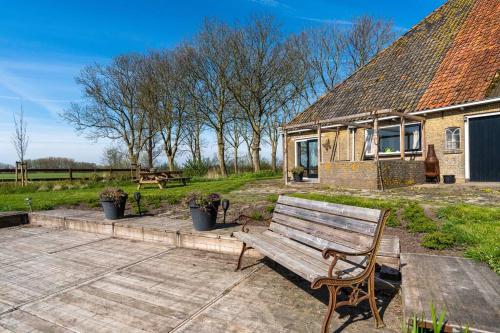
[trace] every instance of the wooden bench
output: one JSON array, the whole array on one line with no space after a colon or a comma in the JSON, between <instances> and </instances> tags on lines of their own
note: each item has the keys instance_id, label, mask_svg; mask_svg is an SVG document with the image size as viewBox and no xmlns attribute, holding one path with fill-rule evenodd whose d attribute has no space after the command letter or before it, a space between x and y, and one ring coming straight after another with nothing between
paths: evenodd
<instances>
[{"instance_id":1,"label":"wooden bench","mask_svg":"<svg viewBox=\"0 0 500 333\"><path fill-rule=\"evenodd\" d=\"M384 323L380 317L375 300L375 266L376 260L389 263L395 269L395 260L399 265L399 240L395 238L388 238L384 245L381 241L384 228L389 212L385 210L370 209L283 196L280 196L276 205L270 226L264 233L250 233L244 224L242 231L233 234L244 243L235 269L240 270L243 253L252 248L311 282L311 288L316 289L327 286L329 293L329 302L327 312L323 322L322 332L328 332L331 315L336 308L345 305L355 306L364 300L368 300L378 328L383 327ZM337 302L336 295L343 288L350 290L348 301ZM367 282L367 291L360 288ZM385 254L380 251L381 247L385 248Z\"/></svg>"},{"instance_id":2,"label":"wooden bench","mask_svg":"<svg viewBox=\"0 0 500 333\"><path fill-rule=\"evenodd\" d=\"M140 176L138 181L138 185L137 189L139 190L143 185L148 184L153 184L157 185L162 190L165 184L165 183L174 181L181 182L184 187L187 181L191 179L190 177L182 177L182 171L155 171L153 172L140 172Z\"/></svg>"}]
</instances>

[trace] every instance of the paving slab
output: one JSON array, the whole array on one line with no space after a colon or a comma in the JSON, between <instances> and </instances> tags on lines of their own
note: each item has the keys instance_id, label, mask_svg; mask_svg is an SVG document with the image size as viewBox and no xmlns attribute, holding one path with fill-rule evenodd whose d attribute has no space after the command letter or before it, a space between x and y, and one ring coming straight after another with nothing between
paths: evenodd
<instances>
[{"instance_id":1,"label":"paving slab","mask_svg":"<svg viewBox=\"0 0 500 333\"><path fill-rule=\"evenodd\" d=\"M500 321L500 277L486 265L469 259L447 256L440 256L410 253L401 254L402 267L402 285L403 305L405 318L409 318L416 314L418 316L424 315L426 321L430 321L430 304L434 303L438 312L446 308L446 318L450 327L456 329L463 327L468 324L471 332L498 332Z\"/></svg>"}]
</instances>

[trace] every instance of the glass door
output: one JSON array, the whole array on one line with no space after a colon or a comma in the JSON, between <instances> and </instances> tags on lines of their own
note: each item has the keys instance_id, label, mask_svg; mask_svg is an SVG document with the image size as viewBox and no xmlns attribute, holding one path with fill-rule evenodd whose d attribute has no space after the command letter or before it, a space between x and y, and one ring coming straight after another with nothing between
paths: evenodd
<instances>
[{"instance_id":1,"label":"glass door","mask_svg":"<svg viewBox=\"0 0 500 333\"><path fill-rule=\"evenodd\" d=\"M297 162L300 166L304 167L304 177L311 178L318 178L318 143L317 139L312 139L310 140L297 142L297 149L298 157Z\"/></svg>"}]
</instances>

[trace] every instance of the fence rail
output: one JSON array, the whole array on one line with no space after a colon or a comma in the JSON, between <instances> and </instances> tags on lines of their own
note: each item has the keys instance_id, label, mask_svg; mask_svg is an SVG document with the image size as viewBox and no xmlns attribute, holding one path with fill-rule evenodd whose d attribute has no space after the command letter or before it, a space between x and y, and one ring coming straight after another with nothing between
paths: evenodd
<instances>
[{"instance_id":1,"label":"fence rail","mask_svg":"<svg viewBox=\"0 0 500 333\"><path fill-rule=\"evenodd\" d=\"M106 174L111 177L115 174L128 174L132 178L136 178L136 170L132 168L28 168L26 171L28 180L32 181L55 180L70 180L70 181L79 179L81 180L90 179L92 174ZM15 176L16 172L16 168L4 168L0 170L0 181L8 182L12 182L16 181ZM61 175L66 174L65 178ZM43 175L44 173L49 175ZM61 177L58 177L60 173Z\"/></svg>"}]
</instances>

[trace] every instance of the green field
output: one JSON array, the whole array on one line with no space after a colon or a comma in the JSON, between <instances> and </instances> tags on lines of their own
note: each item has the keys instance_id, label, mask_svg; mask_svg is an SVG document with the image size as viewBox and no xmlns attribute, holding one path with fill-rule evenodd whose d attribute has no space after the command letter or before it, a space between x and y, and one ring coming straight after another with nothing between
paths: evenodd
<instances>
[{"instance_id":1,"label":"green field","mask_svg":"<svg viewBox=\"0 0 500 333\"><path fill-rule=\"evenodd\" d=\"M52 209L59 206L85 204L96 207L99 203L98 196L105 187L119 187L131 195L136 191L136 184L129 181L98 181L94 182L34 182L25 187L17 187L13 184L0 184L0 211L28 210L25 199L29 196L32 200L34 210L41 210ZM159 207L161 202L174 203L180 202L191 192L209 193L214 192L223 194L237 189L250 182L265 179L281 178L280 174L269 172L262 172L256 174L250 173L237 176L233 176L223 179L217 179L195 178L184 187L177 184L168 184L166 189L162 190L152 186L140 190L145 206Z\"/></svg>"}]
</instances>

